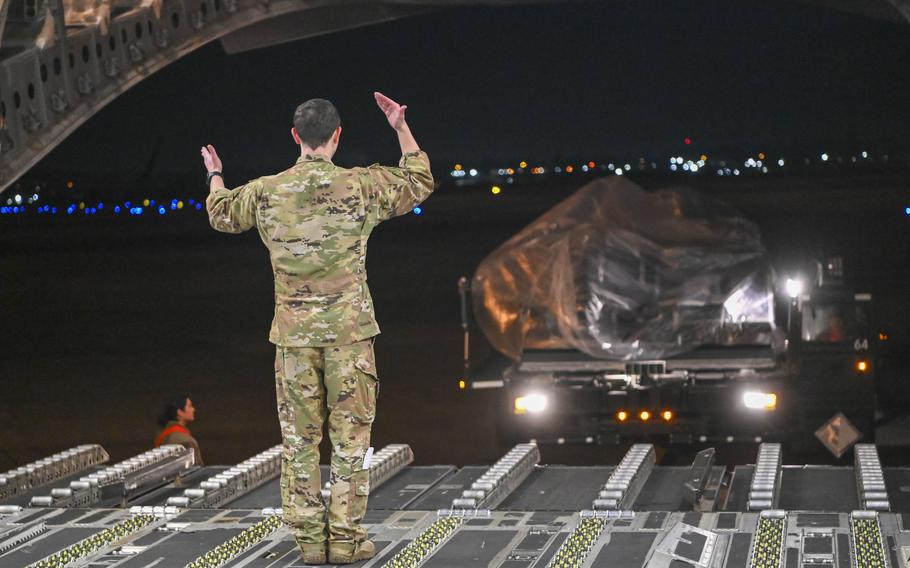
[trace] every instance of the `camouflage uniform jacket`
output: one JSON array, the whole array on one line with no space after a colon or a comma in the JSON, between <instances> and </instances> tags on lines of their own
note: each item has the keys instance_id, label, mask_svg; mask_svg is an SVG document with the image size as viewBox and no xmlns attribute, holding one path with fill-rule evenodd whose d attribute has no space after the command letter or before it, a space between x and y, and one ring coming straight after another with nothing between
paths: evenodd
<instances>
[{"instance_id":1,"label":"camouflage uniform jacket","mask_svg":"<svg viewBox=\"0 0 910 568\"><path fill-rule=\"evenodd\" d=\"M206 203L211 226L218 231L236 233L256 227L270 254L275 286L275 312L269 338L273 344L289 347L320 347L349 344L377 335L379 331L367 282L365 259L369 234L380 222L407 213L429 196L433 189L433 180L427 155L421 151L403 154L398 168L375 165L364 168L343 169L319 154L302 156L292 168L278 174L259 178L233 190L212 190Z\"/></svg>"}]
</instances>

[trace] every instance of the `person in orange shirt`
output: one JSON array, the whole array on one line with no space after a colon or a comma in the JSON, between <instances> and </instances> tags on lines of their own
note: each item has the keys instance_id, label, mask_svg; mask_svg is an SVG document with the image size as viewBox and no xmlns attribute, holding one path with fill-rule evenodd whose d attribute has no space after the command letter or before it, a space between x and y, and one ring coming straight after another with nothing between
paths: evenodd
<instances>
[{"instance_id":1,"label":"person in orange shirt","mask_svg":"<svg viewBox=\"0 0 910 568\"><path fill-rule=\"evenodd\" d=\"M164 409L158 419L158 424L162 429L155 441L155 447L167 444L181 445L194 450L195 465L204 466L198 441L191 434L187 426L195 420L195 408L190 398L184 395L178 395L165 402Z\"/></svg>"}]
</instances>

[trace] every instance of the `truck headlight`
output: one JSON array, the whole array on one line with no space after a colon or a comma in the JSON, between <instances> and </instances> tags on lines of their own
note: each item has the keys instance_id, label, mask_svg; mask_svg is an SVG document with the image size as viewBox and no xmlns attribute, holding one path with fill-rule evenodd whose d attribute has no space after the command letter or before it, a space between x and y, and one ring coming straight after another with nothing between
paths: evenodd
<instances>
[{"instance_id":1,"label":"truck headlight","mask_svg":"<svg viewBox=\"0 0 910 568\"><path fill-rule=\"evenodd\" d=\"M514 404L515 414L523 414L527 412L536 413L542 412L546 409L548 402L547 396L540 394L528 394L530 395L520 396L515 399Z\"/></svg>"},{"instance_id":2,"label":"truck headlight","mask_svg":"<svg viewBox=\"0 0 910 568\"><path fill-rule=\"evenodd\" d=\"M787 294L791 299L795 299L799 297L803 290L803 283L801 279L795 278L787 278L785 282L785 290Z\"/></svg>"},{"instance_id":3,"label":"truck headlight","mask_svg":"<svg viewBox=\"0 0 910 568\"><path fill-rule=\"evenodd\" d=\"M752 409L772 410L776 408L777 402L777 395L774 393L767 393L759 391L748 391L743 394L743 402L746 407Z\"/></svg>"}]
</instances>

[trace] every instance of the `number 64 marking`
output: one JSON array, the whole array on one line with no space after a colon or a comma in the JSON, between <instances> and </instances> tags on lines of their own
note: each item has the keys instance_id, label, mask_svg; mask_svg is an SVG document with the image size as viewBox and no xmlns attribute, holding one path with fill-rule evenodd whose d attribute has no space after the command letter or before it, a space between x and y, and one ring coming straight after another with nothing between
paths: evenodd
<instances>
[{"instance_id":1,"label":"number 64 marking","mask_svg":"<svg viewBox=\"0 0 910 568\"><path fill-rule=\"evenodd\" d=\"M854 341L854 351L863 351L869 349L869 342L867 338L859 338Z\"/></svg>"}]
</instances>

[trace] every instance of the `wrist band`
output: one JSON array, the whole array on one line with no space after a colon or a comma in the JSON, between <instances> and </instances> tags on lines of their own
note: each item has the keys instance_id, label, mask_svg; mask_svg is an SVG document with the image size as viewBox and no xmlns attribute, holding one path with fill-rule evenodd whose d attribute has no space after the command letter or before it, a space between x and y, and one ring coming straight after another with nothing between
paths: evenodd
<instances>
[{"instance_id":1,"label":"wrist band","mask_svg":"<svg viewBox=\"0 0 910 568\"><path fill-rule=\"evenodd\" d=\"M212 172L208 172L206 179L206 185L210 187L211 181L215 176L222 177L223 180L223 174L219 171L210 171Z\"/></svg>"}]
</instances>

